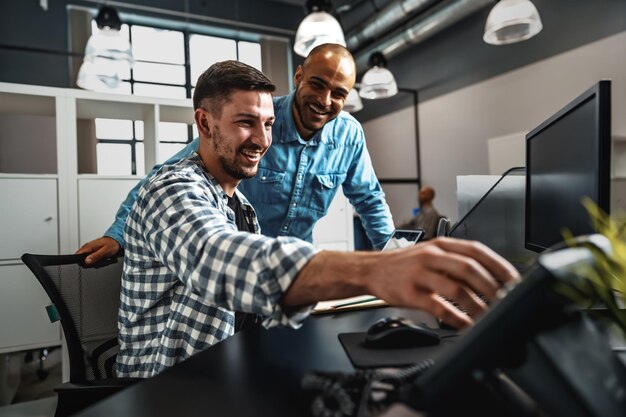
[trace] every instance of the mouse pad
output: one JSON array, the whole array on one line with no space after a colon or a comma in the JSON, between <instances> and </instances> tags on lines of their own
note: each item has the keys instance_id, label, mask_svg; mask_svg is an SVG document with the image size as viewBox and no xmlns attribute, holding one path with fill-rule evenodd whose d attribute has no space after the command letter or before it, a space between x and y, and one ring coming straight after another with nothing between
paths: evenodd
<instances>
[{"instance_id":1,"label":"mouse pad","mask_svg":"<svg viewBox=\"0 0 626 417\"><path fill-rule=\"evenodd\" d=\"M353 333L344 333L337 335L343 347L354 366L358 368L408 366L429 358L433 359L448 346L454 343L460 335L457 330L435 329L433 330L441 336L441 342L437 345L413 348L393 349L383 349L369 348L364 346L365 332Z\"/></svg>"}]
</instances>

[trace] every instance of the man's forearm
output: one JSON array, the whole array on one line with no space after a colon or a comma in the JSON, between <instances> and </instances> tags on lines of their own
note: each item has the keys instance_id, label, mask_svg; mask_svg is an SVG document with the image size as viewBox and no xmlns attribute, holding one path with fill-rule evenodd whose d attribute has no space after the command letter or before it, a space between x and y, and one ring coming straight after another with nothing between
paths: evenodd
<instances>
[{"instance_id":1,"label":"man's forearm","mask_svg":"<svg viewBox=\"0 0 626 417\"><path fill-rule=\"evenodd\" d=\"M375 268L376 258L375 254L364 252L354 252L350 253L331 251L322 251L315 255L298 274L295 280L283 296L281 301L283 306L289 307L311 304L318 301L343 298L368 293L367 279L363 278Z\"/></svg>"}]
</instances>

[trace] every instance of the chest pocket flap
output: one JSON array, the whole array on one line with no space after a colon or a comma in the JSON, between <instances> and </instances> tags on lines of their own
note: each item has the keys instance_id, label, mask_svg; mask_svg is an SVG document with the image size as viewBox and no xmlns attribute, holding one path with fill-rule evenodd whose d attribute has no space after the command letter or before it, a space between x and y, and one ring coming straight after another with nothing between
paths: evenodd
<instances>
[{"instance_id":1,"label":"chest pocket flap","mask_svg":"<svg viewBox=\"0 0 626 417\"><path fill-rule=\"evenodd\" d=\"M323 187L331 189L337 187L342 184L346 177L346 174L333 173L329 174L317 174L316 177L318 181Z\"/></svg>"},{"instance_id":2,"label":"chest pocket flap","mask_svg":"<svg viewBox=\"0 0 626 417\"><path fill-rule=\"evenodd\" d=\"M266 183L282 182L285 176L285 172L277 171L265 168L259 168L257 173L255 177L259 182Z\"/></svg>"}]
</instances>

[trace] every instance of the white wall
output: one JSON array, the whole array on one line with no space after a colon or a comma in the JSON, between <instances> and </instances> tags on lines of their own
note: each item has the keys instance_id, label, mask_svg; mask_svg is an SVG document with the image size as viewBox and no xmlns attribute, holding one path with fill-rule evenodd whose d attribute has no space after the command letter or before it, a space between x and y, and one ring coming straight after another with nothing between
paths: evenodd
<instances>
[{"instance_id":1,"label":"white wall","mask_svg":"<svg viewBox=\"0 0 626 417\"><path fill-rule=\"evenodd\" d=\"M363 125L368 149L378 178L389 179L406 179L417 178L417 156L415 130L415 111L413 106L384 115ZM413 184L382 184L396 226L411 219L412 213L412 208L418 206L417 199L418 186Z\"/></svg>"},{"instance_id":2,"label":"white wall","mask_svg":"<svg viewBox=\"0 0 626 417\"><path fill-rule=\"evenodd\" d=\"M519 132L526 132L534 128L600 79L612 79L613 135L626 136L626 31L618 34L501 75L419 104L420 143L422 183L433 186L437 192L436 205L439 211L448 215L454 220L458 219L456 196L456 175L489 174L487 139ZM402 136L398 131L402 126L409 131L412 120L391 114L365 123L367 137L375 167L379 175L396 167L386 167L394 161L381 160L374 152L376 142L382 142L390 147L391 130L395 136Z\"/></svg>"}]
</instances>

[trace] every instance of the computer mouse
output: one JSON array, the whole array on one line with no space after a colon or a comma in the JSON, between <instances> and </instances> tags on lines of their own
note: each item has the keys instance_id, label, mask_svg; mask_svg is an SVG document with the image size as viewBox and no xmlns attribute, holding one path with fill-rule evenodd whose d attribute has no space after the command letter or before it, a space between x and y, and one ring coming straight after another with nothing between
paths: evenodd
<instances>
[{"instance_id":1,"label":"computer mouse","mask_svg":"<svg viewBox=\"0 0 626 417\"><path fill-rule=\"evenodd\" d=\"M407 318L397 317L387 317L379 320L372 325L368 330L365 336L365 346L373 348L384 348L389 349L396 348L409 348L436 345L440 343L440 338L438 334L426 326L420 325Z\"/></svg>"}]
</instances>

